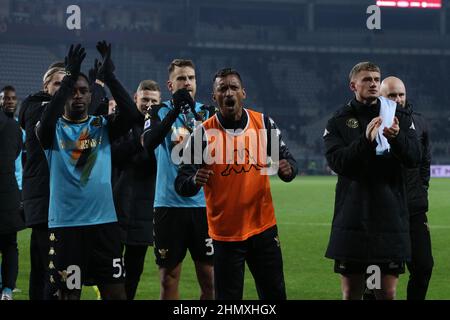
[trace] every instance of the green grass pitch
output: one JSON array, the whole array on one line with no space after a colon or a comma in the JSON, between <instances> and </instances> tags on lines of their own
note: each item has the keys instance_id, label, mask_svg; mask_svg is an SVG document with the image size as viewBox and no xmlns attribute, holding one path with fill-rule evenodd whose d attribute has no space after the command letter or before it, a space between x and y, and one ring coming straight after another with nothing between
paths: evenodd
<instances>
[{"instance_id":1,"label":"green grass pitch","mask_svg":"<svg viewBox=\"0 0 450 320\"><path fill-rule=\"evenodd\" d=\"M284 183L276 178L271 180L272 190L284 260L284 268L288 299L341 299L339 275L333 273L333 262L323 257L327 245L333 211L334 193L336 177L297 177L292 183ZM429 215L435 265L427 297L429 299L450 299L450 282L448 278L450 270L450 179L432 179L430 186L430 208ZM30 230L24 230L19 233L19 275L16 286L22 291L15 294L15 299L23 300L28 299L29 255ZM158 271L154 261L153 249L149 248L146 259L145 269L137 293L137 299L159 299L159 286ZM184 262L180 285L180 299L198 299L199 291L191 259L188 253ZM258 299L250 272L246 269L244 299ZM405 299L408 273L401 275L397 293L397 299ZM82 299L95 299L96 295L92 287L83 287Z\"/></svg>"}]
</instances>

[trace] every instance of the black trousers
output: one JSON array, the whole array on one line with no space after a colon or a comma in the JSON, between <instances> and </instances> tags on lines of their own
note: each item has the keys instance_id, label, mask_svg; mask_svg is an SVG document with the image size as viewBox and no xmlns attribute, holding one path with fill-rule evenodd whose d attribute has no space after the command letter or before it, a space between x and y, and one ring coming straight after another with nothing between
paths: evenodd
<instances>
[{"instance_id":1,"label":"black trousers","mask_svg":"<svg viewBox=\"0 0 450 320\"><path fill-rule=\"evenodd\" d=\"M411 253L412 253L411 260L407 265L410 275L407 288L407 300L423 300L425 299L434 263L433 259L430 234L427 221L427 217L425 213L422 214L415 215L410 218L410 221Z\"/></svg>"},{"instance_id":2,"label":"black trousers","mask_svg":"<svg viewBox=\"0 0 450 320\"><path fill-rule=\"evenodd\" d=\"M214 241L214 266L215 298L218 300L242 300L243 296L243 290L245 266L246 262L254 278L259 299L264 300L285 300L286 296L281 249L276 225L271 228L244 241L232 242Z\"/></svg>"},{"instance_id":3,"label":"black trousers","mask_svg":"<svg viewBox=\"0 0 450 320\"><path fill-rule=\"evenodd\" d=\"M125 245L125 250L124 257L126 274L125 281L125 287L127 298L127 300L132 300L134 299L139 282L141 276L144 268L145 258L148 246L146 245Z\"/></svg>"},{"instance_id":4,"label":"black trousers","mask_svg":"<svg viewBox=\"0 0 450 320\"><path fill-rule=\"evenodd\" d=\"M46 224L33 226L32 229L30 247L30 267L29 290L29 300L46 300L51 299L48 269L49 259L49 239L48 228Z\"/></svg>"},{"instance_id":5,"label":"black trousers","mask_svg":"<svg viewBox=\"0 0 450 320\"><path fill-rule=\"evenodd\" d=\"M2 284L2 288L8 288L12 290L16 287L15 286L18 274L18 255L17 236L17 232L13 232L15 233L0 234L0 252L2 253L1 272Z\"/></svg>"}]
</instances>

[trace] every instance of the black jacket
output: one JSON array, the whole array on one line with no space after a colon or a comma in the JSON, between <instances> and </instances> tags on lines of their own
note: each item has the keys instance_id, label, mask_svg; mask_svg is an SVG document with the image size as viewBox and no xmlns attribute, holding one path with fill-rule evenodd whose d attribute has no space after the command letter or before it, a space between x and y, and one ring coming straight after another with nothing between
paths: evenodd
<instances>
[{"instance_id":1,"label":"black jacket","mask_svg":"<svg viewBox=\"0 0 450 320\"><path fill-rule=\"evenodd\" d=\"M379 115L380 101L375 105L364 105L353 99L350 103L339 110L328 122L324 137L327 161L331 169L338 174L336 189L334 214L330 238L326 254L328 258L369 263L396 261L400 262L410 260L409 214L407 209L405 183L403 167L413 168L417 166L420 160L420 148L415 131L412 127L411 117L405 110L397 106L396 115L400 123L400 131L396 138L389 141L391 148L390 153L378 157L375 152L376 140L370 143L365 136L366 127L373 118Z\"/></svg>"},{"instance_id":2,"label":"black jacket","mask_svg":"<svg viewBox=\"0 0 450 320\"><path fill-rule=\"evenodd\" d=\"M430 171L431 157L429 132L427 123L420 113L414 112L411 105L407 102L406 109L412 118L412 119L421 148L421 155L422 155L419 167L411 169L406 169L407 200L409 212L411 216L428 212L428 192L430 177Z\"/></svg>"},{"instance_id":3,"label":"black jacket","mask_svg":"<svg viewBox=\"0 0 450 320\"><path fill-rule=\"evenodd\" d=\"M155 189L156 173L156 159L153 152L146 152L140 143L140 139L143 132L144 119L142 118L141 124L135 125L131 131L125 136L112 144L112 155L114 170L118 170L118 177L116 182L113 187L114 200L119 222L124 232L124 243L130 245L153 245L153 205Z\"/></svg>"},{"instance_id":4,"label":"black jacket","mask_svg":"<svg viewBox=\"0 0 450 320\"><path fill-rule=\"evenodd\" d=\"M47 161L44 153L36 136L35 131L36 124L40 119L46 104L53 98L48 94L44 92L39 92L29 96L22 102L20 110L19 119L20 126L25 130L26 134L25 147L27 155L23 170L22 192L26 226L30 227L39 224L46 224L48 220L49 182L49 173Z\"/></svg>"},{"instance_id":5,"label":"black jacket","mask_svg":"<svg viewBox=\"0 0 450 320\"><path fill-rule=\"evenodd\" d=\"M12 233L20 230L24 228L24 224L20 212L20 194L15 175L15 161L19 154L22 148L22 133L17 123L14 118L7 116L0 108L0 234Z\"/></svg>"}]
</instances>

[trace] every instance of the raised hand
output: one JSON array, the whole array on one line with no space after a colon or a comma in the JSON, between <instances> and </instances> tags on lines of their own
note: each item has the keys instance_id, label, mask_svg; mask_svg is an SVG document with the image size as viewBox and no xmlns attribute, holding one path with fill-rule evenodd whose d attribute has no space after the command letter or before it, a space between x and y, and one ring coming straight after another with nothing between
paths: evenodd
<instances>
[{"instance_id":1,"label":"raised hand","mask_svg":"<svg viewBox=\"0 0 450 320\"><path fill-rule=\"evenodd\" d=\"M82 44L79 44L74 47L75 46L71 45L68 53L65 58L65 69L67 74L72 76L74 77L78 77L79 72L80 74L81 65L83 61L86 56L85 49L80 45Z\"/></svg>"},{"instance_id":2,"label":"raised hand","mask_svg":"<svg viewBox=\"0 0 450 320\"><path fill-rule=\"evenodd\" d=\"M174 106L175 108L178 112L182 111L185 112L184 108L187 104L191 110L193 108L195 107L195 103L192 97L189 92L186 88L183 88L178 90L174 93L172 97Z\"/></svg>"},{"instance_id":3,"label":"raised hand","mask_svg":"<svg viewBox=\"0 0 450 320\"><path fill-rule=\"evenodd\" d=\"M98 70L98 75L103 78L107 75L111 74L115 71L115 67L113 61L112 63L111 54L111 46L110 42L109 45L106 41L102 41L97 43L96 47L98 51L102 57L102 61L100 66Z\"/></svg>"},{"instance_id":4,"label":"raised hand","mask_svg":"<svg viewBox=\"0 0 450 320\"><path fill-rule=\"evenodd\" d=\"M385 127L383 130L383 134L387 139L391 139L395 138L398 134L400 130L399 123L399 121L397 117L394 117L394 121L391 127L389 128Z\"/></svg>"},{"instance_id":5,"label":"raised hand","mask_svg":"<svg viewBox=\"0 0 450 320\"><path fill-rule=\"evenodd\" d=\"M380 127L382 122L382 118L378 116L379 117L374 118L367 126L366 131L366 138L371 142L375 140L379 127Z\"/></svg>"}]
</instances>

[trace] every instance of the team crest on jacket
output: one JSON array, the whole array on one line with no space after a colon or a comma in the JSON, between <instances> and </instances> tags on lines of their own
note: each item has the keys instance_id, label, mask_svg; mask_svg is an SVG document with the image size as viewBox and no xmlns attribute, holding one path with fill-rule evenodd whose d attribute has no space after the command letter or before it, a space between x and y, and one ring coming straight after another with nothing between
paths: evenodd
<instances>
[{"instance_id":1,"label":"team crest on jacket","mask_svg":"<svg viewBox=\"0 0 450 320\"><path fill-rule=\"evenodd\" d=\"M357 119L353 118L351 118L347 120L346 124L349 128L353 128L354 129L359 127L359 123Z\"/></svg>"},{"instance_id":2,"label":"team crest on jacket","mask_svg":"<svg viewBox=\"0 0 450 320\"><path fill-rule=\"evenodd\" d=\"M202 110L203 111L199 111L198 114L201 118L201 119L205 119L206 115L206 111Z\"/></svg>"},{"instance_id":3,"label":"team crest on jacket","mask_svg":"<svg viewBox=\"0 0 450 320\"><path fill-rule=\"evenodd\" d=\"M100 117L96 117L91 123L92 126L96 127L100 127L101 125L101 121Z\"/></svg>"}]
</instances>

